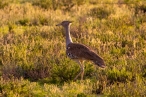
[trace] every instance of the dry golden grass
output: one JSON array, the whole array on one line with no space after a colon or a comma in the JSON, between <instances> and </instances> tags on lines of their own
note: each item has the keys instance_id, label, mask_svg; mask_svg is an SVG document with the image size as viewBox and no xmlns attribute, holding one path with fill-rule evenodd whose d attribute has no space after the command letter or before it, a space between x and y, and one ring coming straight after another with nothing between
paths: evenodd
<instances>
[{"instance_id":1,"label":"dry golden grass","mask_svg":"<svg viewBox=\"0 0 146 97\"><path fill-rule=\"evenodd\" d=\"M34 3L11 3L4 7L0 5L0 68L0 96L6 96L10 97L19 96L34 96L43 97L41 96L50 97L64 97L68 96L70 97L75 96L79 97L90 96L94 97L99 96L110 96L114 97L121 96L131 96L136 97L141 96L145 96L146 90L146 40L146 22L145 5L144 1L139 1L135 2L124 0L120 2L117 0L107 0L99 1L93 0L89 2L85 0L83 4L79 2L81 0L73 0L76 4L73 6L58 5L55 10L52 8L45 9L35 5L31 5ZM82 43L89 46L102 57L105 61L107 68L103 70L89 62L85 62L85 77L83 81L78 80L74 82L72 81L75 76L79 70L79 66L73 61L66 57L65 52L65 35L63 29L59 27L54 26L64 20L70 20L74 21L71 28L71 33L73 41L77 42ZM126 3L128 4L121 4Z\"/></svg>"}]
</instances>

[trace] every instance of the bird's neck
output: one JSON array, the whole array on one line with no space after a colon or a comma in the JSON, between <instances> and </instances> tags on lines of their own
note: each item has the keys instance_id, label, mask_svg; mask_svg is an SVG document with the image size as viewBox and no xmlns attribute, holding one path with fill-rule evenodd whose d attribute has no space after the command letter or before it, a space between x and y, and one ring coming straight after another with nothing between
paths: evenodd
<instances>
[{"instance_id":1,"label":"bird's neck","mask_svg":"<svg viewBox=\"0 0 146 97\"><path fill-rule=\"evenodd\" d=\"M66 37L66 48L68 44L72 43L72 39L70 33L70 25L69 25L65 27Z\"/></svg>"}]
</instances>

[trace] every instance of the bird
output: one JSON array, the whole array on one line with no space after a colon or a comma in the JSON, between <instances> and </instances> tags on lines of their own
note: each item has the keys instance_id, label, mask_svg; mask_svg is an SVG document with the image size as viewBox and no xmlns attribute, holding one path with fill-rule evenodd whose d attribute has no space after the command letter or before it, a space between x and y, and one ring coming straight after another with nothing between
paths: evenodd
<instances>
[{"instance_id":1,"label":"bird","mask_svg":"<svg viewBox=\"0 0 146 97\"><path fill-rule=\"evenodd\" d=\"M83 62L86 60L92 61L95 65L97 65L102 68L105 68L106 66L104 62L103 58L102 58L98 55L89 47L83 44L78 43L74 43L72 40L70 33L70 26L72 23L72 21L62 21L62 22L56 25L57 26L63 26L64 30L65 30L66 40L66 55L71 59L75 61L79 64L80 68L80 72L75 76L74 80L75 80L80 76L81 76L81 80L83 80L84 72L84 66Z\"/></svg>"}]
</instances>

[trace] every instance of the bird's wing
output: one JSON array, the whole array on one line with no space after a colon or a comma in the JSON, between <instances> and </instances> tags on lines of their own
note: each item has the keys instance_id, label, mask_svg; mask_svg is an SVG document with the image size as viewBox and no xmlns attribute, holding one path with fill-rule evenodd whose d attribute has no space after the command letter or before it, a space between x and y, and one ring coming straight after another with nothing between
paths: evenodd
<instances>
[{"instance_id":1,"label":"bird's wing","mask_svg":"<svg viewBox=\"0 0 146 97\"><path fill-rule=\"evenodd\" d=\"M85 59L90 60L94 60L94 59L97 55L88 47L82 44L75 43L72 43L68 44L66 52L67 54L71 54L77 58Z\"/></svg>"},{"instance_id":2,"label":"bird's wing","mask_svg":"<svg viewBox=\"0 0 146 97\"><path fill-rule=\"evenodd\" d=\"M99 56L93 51L88 47L82 44L75 43L72 43L68 44L68 45L66 49L66 52L68 56L69 57L73 59L84 59L93 61L95 64L103 68L105 67L105 65L103 59Z\"/></svg>"}]
</instances>

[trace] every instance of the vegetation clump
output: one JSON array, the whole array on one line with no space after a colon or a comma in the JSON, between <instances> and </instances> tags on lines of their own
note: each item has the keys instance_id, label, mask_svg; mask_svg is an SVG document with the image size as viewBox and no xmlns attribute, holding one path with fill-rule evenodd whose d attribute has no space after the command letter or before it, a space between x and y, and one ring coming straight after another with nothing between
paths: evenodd
<instances>
[{"instance_id":1,"label":"vegetation clump","mask_svg":"<svg viewBox=\"0 0 146 97\"><path fill-rule=\"evenodd\" d=\"M144 97L146 94L146 33L146 12L145 14L146 5L145 0L101 0L103 1L95 0L74 0L70 1L64 0L6 0L0 0L0 96L4 96L13 97L17 96L46 97L69 97L75 96L80 97L86 97L106 96L117 97L121 96L128 97ZM79 71L79 67L77 63L69 59L65 54L65 34L62 28L54 26L64 20L72 20L71 34L74 41L88 45L104 59L106 65L106 69L101 69L89 62L85 60L85 73L84 80L79 80L73 81L73 79Z\"/></svg>"}]
</instances>

